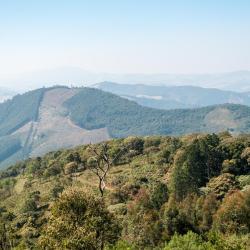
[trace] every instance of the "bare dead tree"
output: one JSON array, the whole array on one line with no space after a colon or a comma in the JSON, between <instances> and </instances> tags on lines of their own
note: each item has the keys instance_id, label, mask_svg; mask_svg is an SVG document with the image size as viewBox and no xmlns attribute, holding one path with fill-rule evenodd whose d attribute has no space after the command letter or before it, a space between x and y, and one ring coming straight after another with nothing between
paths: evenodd
<instances>
[{"instance_id":1,"label":"bare dead tree","mask_svg":"<svg viewBox=\"0 0 250 250\"><path fill-rule=\"evenodd\" d=\"M115 156L111 157L108 151L109 147L107 143L103 143L98 146L89 145L89 148L93 154L94 155L92 164L89 165L89 169L94 173L95 173L99 180L99 185L98 185L101 196L102 197L103 197L105 188L106 188L105 180L108 173L111 167L115 162L121 155L124 152L125 148L122 148Z\"/></svg>"}]
</instances>

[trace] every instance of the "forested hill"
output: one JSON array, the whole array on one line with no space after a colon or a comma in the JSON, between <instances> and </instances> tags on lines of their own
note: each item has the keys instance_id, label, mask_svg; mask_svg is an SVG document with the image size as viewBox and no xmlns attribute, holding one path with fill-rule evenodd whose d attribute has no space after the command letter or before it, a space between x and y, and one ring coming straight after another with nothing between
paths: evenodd
<instances>
[{"instance_id":1,"label":"forested hill","mask_svg":"<svg viewBox=\"0 0 250 250\"><path fill-rule=\"evenodd\" d=\"M190 109L159 110L140 106L134 102L125 99L110 93L95 89L85 88L64 103L69 111L70 117L76 124L87 129L91 129L107 127L111 137L125 137L131 135L150 135L154 134L167 135L177 135L195 132L217 132L227 130L234 132L242 133L250 131L250 107L240 105L230 104L209 106L204 108Z\"/></svg>"},{"instance_id":2,"label":"forested hill","mask_svg":"<svg viewBox=\"0 0 250 250\"><path fill-rule=\"evenodd\" d=\"M106 143L86 145L71 149L48 153L43 157L38 157L21 162L0 173L0 245L7 249L96 249L121 250L155 249L164 250L250 250L250 135L232 136L226 132L219 134L196 134L177 137L161 136L139 137L111 140ZM100 178L107 169L105 176L102 182L103 196L100 192Z\"/></svg>"},{"instance_id":3,"label":"forested hill","mask_svg":"<svg viewBox=\"0 0 250 250\"><path fill-rule=\"evenodd\" d=\"M229 104L193 109L159 110L141 106L136 103L107 92L96 89L88 88L78 88L54 87L35 90L22 95L19 95L10 100L0 104L0 168L7 166L20 160L35 156L41 156L48 152L63 148L68 148L79 145L103 141L113 138L125 137L131 135L179 135L187 133L200 132L218 132L227 130L233 133L245 133L250 132L250 107L239 105Z\"/></svg>"},{"instance_id":4,"label":"forested hill","mask_svg":"<svg viewBox=\"0 0 250 250\"><path fill-rule=\"evenodd\" d=\"M12 99L0 104L0 136L8 135L15 131L27 123L31 121L36 121L38 115L38 111L43 95L46 90L44 89L39 89L37 90L28 92L22 95L17 95Z\"/></svg>"}]
</instances>

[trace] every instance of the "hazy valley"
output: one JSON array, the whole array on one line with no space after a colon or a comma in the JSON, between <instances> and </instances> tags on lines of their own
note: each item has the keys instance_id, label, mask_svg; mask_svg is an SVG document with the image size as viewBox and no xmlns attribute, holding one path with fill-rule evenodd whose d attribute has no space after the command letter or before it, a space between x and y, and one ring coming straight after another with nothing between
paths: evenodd
<instances>
[{"instance_id":1,"label":"hazy valley","mask_svg":"<svg viewBox=\"0 0 250 250\"><path fill-rule=\"evenodd\" d=\"M250 96L249 92L237 92L229 91L213 88L205 88L194 86L167 86L165 85L157 86L138 84L119 84L111 82L102 82L93 86L96 88L116 94L127 99L136 101L140 105L161 109L193 108L202 107L212 105L223 104L227 103L240 104L250 106Z\"/></svg>"}]
</instances>

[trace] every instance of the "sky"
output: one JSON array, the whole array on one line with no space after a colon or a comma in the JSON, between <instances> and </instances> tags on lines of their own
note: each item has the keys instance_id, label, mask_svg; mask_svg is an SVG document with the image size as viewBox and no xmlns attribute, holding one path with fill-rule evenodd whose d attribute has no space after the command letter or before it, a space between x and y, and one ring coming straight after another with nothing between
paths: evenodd
<instances>
[{"instance_id":1,"label":"sky","mask_svg":"<svg viewBox=\"0 0 250 250\"><path fill-rule=\"evenodd\" d=\"M121 74L130 73L172 73L176 74L225 72L241 70L250 70L250 0L244 0L104 0L7 0L0 0L0 78L7 79L21 73L64 67L76 67L95 72L104 72Z\"/></svg>"}]
</instances>

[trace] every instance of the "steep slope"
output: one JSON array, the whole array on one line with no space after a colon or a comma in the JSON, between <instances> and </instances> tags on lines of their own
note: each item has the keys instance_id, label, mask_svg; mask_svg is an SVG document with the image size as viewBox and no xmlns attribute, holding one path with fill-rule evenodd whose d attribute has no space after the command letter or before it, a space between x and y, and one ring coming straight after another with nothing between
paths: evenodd
<instances>
[{"instance_id":1,"label":"steep slope","mask_svg":"<svg viewBox=\"0 0 250 250\"><path fill-rule=\"evenodd\" d=\"M82 144L99 142L105 140L109 139L108 133L105 128L96 129L89 131L85 129L79 127L72 123L67 114L68 112L66 108L62 106L65 101L80 91L77 89L57 88L46 92L45 94L39 110L39 118L38 122L35 126L31 141L31 151L30 155L32 156L39 155L62 148L67 148Z\"/></svg>"},{"instance_id":2,"label":"steep slope","mask_svg":"<svg viewBox=\"0 0 250 250\"><path fill-rule=\"evenodd\" d=\"M29 152L27 152L26 147L27 141L29 137L30 131L28 124L36 121L38 117L39 106L44 94L45 89L39 89L34 91L28 92L23 95L17 95L12 99L0 104L0 168L8 165L18 160L21 160L27 157ZM17 130L21 130L19 134L15 134Z\"/></svg>"},{"instance_id":3,"label":"steep slope","mask_svg":"<svg viewBox=\"0 0 250 250\"><path fill-rule=\"evenodd\" d=\"M45 89L39 89L37 90L28 92L23 95L19 95L15 96L12 100L9 100L1 104L0 113L0 136L6 135L10 134L15 131L28 122L33 120L34 121L37 119L38 111L41 100L42 100Z\"/></svg>"},{"instance_id":4,"label":"steep slope","mask_svg":"<svg viewBox=\"0 0 250 250\"><path fill-rule=\"evenodd\" d=\"M57 88L41 89L17 96L14 99L3 104L0 115L1 120L0 125L0 132L2 136L0 139L0 168L31 156L42 155L48 152L62 148L67 148L82 144L99 142L110 138L105 128L98 129L90 131L79 127L73 124L67 115L67 111L62 105L66 100L76 94L80 89L71 89L63 87L55 87Z\"/></svg>"},{"instance_id":5,"label":"steep slope","mask_svg":"<svg viewBox=\"0 0 250 250\"><path fill-rule=\"evenodd\" d=\"M107 91L137 102L138 104L149 107L163 109L186 108L194 108L227 103L230 103L246 105L250 106L250 97L248 93L242 93L227 91L211 88L204 88L192 86L154 86L138 84L134 85L128 84L120 84L109 82L104 82L94 85L94 86L102 90Z\"/></svg>"}]
</instances>

